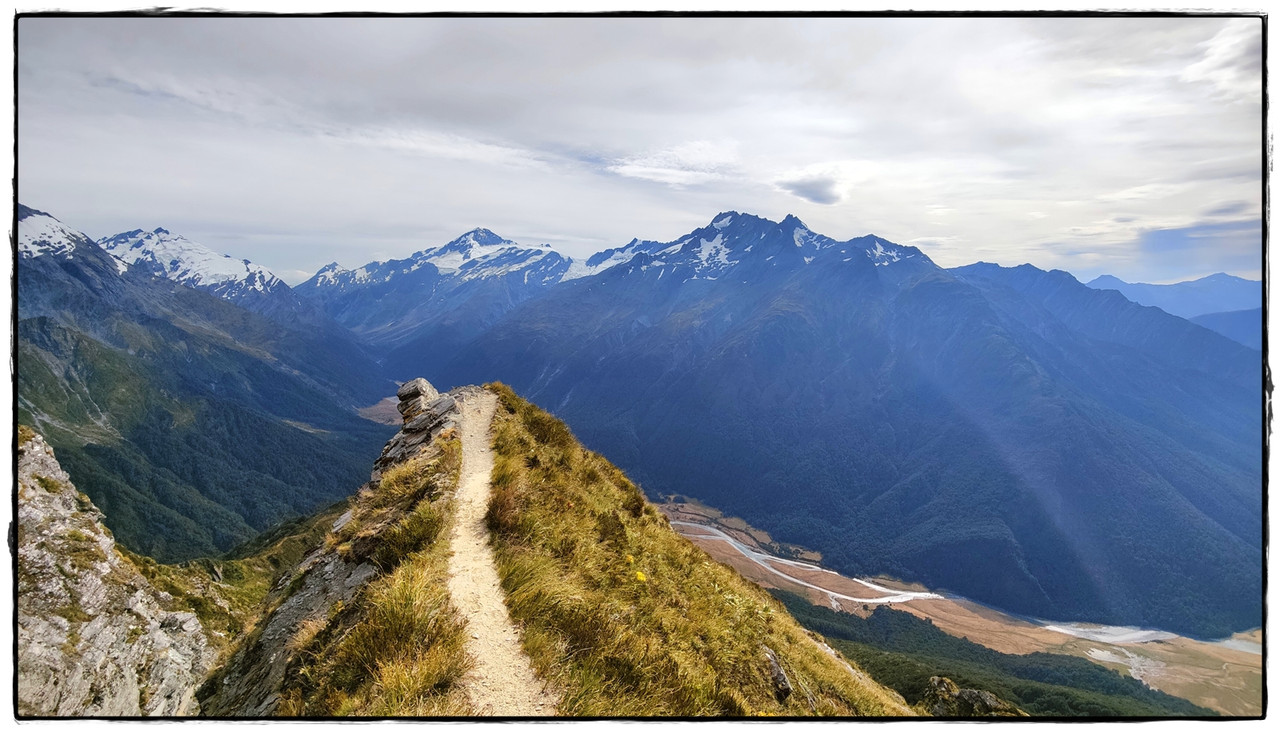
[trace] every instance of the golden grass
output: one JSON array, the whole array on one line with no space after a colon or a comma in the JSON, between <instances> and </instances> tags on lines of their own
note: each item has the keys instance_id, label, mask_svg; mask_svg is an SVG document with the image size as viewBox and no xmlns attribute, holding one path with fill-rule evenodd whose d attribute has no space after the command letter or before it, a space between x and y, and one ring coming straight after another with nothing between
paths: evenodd
<instances>
[{"instance_id":1,"label":"golden grass","mask_svg":"<svg viewBox=\"0 0 1280 731\"><path fill-rule=\"evenodd\" d=\"M524 646L539 673L562 691L559 714L584 716L807 715L879 716L912 714L897 695L850 671L842 662L825 653L774 599L676 534L627 476L603 458L580 447L564 424L524 401L502 384L488 385L501 398L494 424L495 469L488 518L507 602L513 618L524 625ZM775 693L763 648L774 650L794 690L784 698Z\"/></svg>"},{"instance_id":2,"label":"golden grass","mask_svg":"<svg viewBox=\"0 0 1280 731\"><path fill-rule=\"evenodd\" d=\"M439 499L456 489L460 462L460 444L455 439L438 442L438 453L396 466L385 473L380 484L356 497L349 522L329 542L329 547L349 560L370 560L383 570L349 605L336 605L326 618L304 621L288 646L293 655L277 711L278 715L363 716L459 716L472 712L460 682L472 663L465 649L465 623L451 603L447 587L449 544L441 529L452 519L451 502Z\"/></svg>"}]
</instances>

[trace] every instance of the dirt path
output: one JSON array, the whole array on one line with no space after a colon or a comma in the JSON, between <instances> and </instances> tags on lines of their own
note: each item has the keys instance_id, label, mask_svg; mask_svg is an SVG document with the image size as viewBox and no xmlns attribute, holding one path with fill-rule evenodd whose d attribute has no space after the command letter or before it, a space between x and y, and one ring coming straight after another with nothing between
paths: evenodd
<instances>
[{"instance_id":1,"label":"dirt path","mask_svg":"<svg viewBox=\"0 0 1280 731\"><path fill-rule=\"evenodd\" d=\"M452 528L448 586L454 604L468 620L468 650L477 662L466 680L472 706L482 715L505 716L542 716L554 714L557 700L536 677L508 614L488 538L485 516L490 490L490 475L494 461L490 444L489 429L497 404L496 395L476 389L463 394L460 400L462 453L461 473L456 498L455 522Z\"/></svg>"}]
</instances>

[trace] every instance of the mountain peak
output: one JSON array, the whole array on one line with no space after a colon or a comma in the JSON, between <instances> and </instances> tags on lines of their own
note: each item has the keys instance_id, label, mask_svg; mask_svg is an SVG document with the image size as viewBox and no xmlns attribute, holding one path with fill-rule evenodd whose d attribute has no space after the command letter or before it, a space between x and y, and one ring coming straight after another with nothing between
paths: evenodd
<instances>
[{"instance_id":1,"label":"mountain peak","mask_svg":"<svg viewBox=\"0 0 1280 731\"><path fill-rule=\"evenodd\" d=\"M163 277L191 287L209 289L225 299L236 300L247 290L267 291L287 286L272 273L262 266L213 251L207 247L161 227L148 232L137 229L101 239L97 243L115 258L129 265L142 265L154 275Z\"/></svg>"},{"instance_id":2,"label":"mountain peak","mask_svg":"<svg viewBox=\"0 0 1280 731\"><path fill-rule=\"evenodd\" d=\"M17 207L18 213L18 221L22 221L31 216L41 216L50 218L56 221L58 219L43 211L29 207L19 203Z\"/></svg>"},{"instance_id":3,"label":"mountain peak","mask_svg":"<svg viewBox=\"0 0 1280 731\"><path fill-rule=\"evenodd\" d=\"M16 233L19 257L30 258L50 254L60 258L71 258L80 243L91 243L84 235L69 228L50 214L19 204L18 209L18 225Z\"/></svg>"},{"instance_id":4,"label":"mountain peak","mask_svg":"<svg viewBox=\"0 0 1280 731\"><path fill-rule=\"evenodd\" d=\"M804 222L797 217L789 213L779 224L780 227L810 230Z\"/></svg>"},{"instance_id":5,"label":"mountain peak","mask_svg":"<svg viewBox=\"0 0 1280 731\"><path fill-rule=\"evenodd\" d=\"M1112 288L1116 285L1123 285L1128 283L1112 275L1104 274L1096 277L1086 284L1093 288Z\"/></svg>"},{"instance_id":6,"label":"mountain peak","mask_svg":"<svg viewBox=\"0 0 1280 731\"><path fill-rule=\"evenodd\" d=\"M484 228L476 228L467 232L445 245L442 249L462 250L476 246L514 245L514 242L505 239L488 229Z\"/></svg>"}]
</instances>

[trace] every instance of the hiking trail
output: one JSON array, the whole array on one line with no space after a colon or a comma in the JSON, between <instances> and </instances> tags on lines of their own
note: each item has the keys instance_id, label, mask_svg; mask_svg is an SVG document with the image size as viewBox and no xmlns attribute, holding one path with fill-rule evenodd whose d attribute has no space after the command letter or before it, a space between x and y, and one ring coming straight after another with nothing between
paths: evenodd
<instances>
[{"instance_id":1,"label":"hiking trail","mask_svg":"<svg viewBox=\"0 0 1280 731\"><path fill-rule=\"evenodd\" d=\"M455 517L450 536L452 552L448 570L448 586L453 604L467 620L467 649L476 664L464 681L473 707L478 714L489 716L554 716L558 699L536 676L520 642L519 635L507 611L485 522L494 460L489 433L498 400L496 395L479 389L468 389L459 400L462 461L456 500Z\"/></svg>"}]
</instances>

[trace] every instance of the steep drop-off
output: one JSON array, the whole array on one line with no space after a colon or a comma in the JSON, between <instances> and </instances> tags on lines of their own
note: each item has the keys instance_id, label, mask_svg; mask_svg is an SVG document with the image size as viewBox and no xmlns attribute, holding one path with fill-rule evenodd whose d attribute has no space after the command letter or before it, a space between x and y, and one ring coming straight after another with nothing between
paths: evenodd
<instances>
[{"instance_id":1,"label":"steep drop-off","mask_svg":"<svg viewBox=\"0 0 1280 731\"><path fill-rule=\"evenodd\" d=\"M195 612L177 610L173 596L152 586L131 559L121 554L94 504L72 484L41 435L19 426L17 565L17 711L24 716L180 716L198 712L193 690L218 655Z\"/></svg>"}]
</instances>

